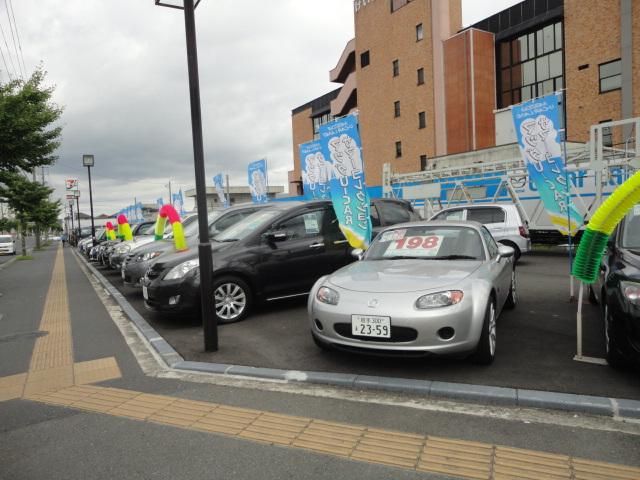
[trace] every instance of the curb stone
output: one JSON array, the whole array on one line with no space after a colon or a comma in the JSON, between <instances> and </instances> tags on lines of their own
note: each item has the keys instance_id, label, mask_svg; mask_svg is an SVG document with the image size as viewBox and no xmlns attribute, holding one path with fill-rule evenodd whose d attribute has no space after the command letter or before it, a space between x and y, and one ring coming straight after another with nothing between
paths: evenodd
<instances>
[{"instance_id":1,"label":"curb stone","mask_svg":"<svg viewBox=\"0 0 640 480\"><path fill-rule=\"evenodd\" d=\"M640 419L640 401L627 399L615 399L604 397L491 386L434 381L335 373L288 370L202 362L187 361L147 323L118 290L92 265L74 250L75 258L82 258L84 264L103 285L169 368L186 372L207 373L291 382L311 383L353 388L361 390L379 390L422 395L428 398L459 401L480 404L558 410L606 416Z\"/></svg>"}]
</instances>

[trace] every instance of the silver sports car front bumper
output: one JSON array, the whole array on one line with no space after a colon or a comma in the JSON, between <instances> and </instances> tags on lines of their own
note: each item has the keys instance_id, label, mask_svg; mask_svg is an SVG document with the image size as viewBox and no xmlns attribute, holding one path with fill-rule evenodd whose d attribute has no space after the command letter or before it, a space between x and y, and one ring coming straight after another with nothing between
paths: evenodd
<instances>
[{"instance_id":1,"label":"silver sports car front bumper","mask_svg":"<svg viewBox=\"0 0 640 480\"><path fill-rule=\"evenodd\" d=\"M316 288L314 288L309 299L309 318L312 334L321 341L332 345L361 349L444 355L453 355L473 352L476 348L482 329L488 297L480 291L473 292L473 288L465 292L465 296L460 304L428 310L420 310L415 307L415 303L420 294L412 293L358 293L339 291L341 297L338 305L328 305L320 302L315 298ZM370 315L390 317L391 329L391 338L385 339L374 337L356 336L352 334L352 315ZM368 307L372 299L376 299L375 308ZM474 294L482 296L474 301Z\"/></svg>"}]
</instances>

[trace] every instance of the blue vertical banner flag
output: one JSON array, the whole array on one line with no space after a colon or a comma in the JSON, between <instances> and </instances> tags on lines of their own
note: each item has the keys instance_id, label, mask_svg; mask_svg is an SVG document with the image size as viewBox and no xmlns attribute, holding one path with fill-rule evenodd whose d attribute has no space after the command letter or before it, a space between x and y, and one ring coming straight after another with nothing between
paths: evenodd
<instances>
[{"instance_id":1,"label":"blue vertical banner flag","mask_svg":"<svg viewBox=\"0 0 640 480\"><path fill-rule=\"evenodd\" d=\"M134 217L136 220L136 222L140 223L144 221L143 208L142 204L143 203L139 202L135 205L135 212Z\"/></svg>"},{"instance_id":2,"label":"blue vertical banner flag","mask_svg":"<svg viewBox=\"0 0 640 480\"><path fill-rule=\"evenodd\" d=\"M267 164L266 159L262 159L251 163L248 166L248 183L252 198L254 203L266 203L268 200L268 187Z\"/></svg>"},{"instance_id":3,"label":"blue vertical banner flag","mask_svg":"<svg viewBox=\"0 0 640 480\"><path fill-rule=\"evenodd\" d=\"M299 148L304 196L307 200L320 199L330 199L330 191L329 182L331 174L331 164L326 160L322 150L322 145L319 140L300 144Z\"/></svg>"},{"instance_id":4,"label":"blue vertical banner flag","mask_svg":"<svg viewBox=\"0 0 640 480\"><path fill-rule=\"evenodd\" d=\"M180 216L184 216L186 212L185 213L184 206L184 201L183 196L181 188L177 194L172 194L172 204L173 206L180 215Z\"/></svg>"},{"instance_id":5,"label":"blue vertical banner flag","mask_svg":"<svg viewBox=\"0 0 640 480\"><path fill-rule=\"evenodd\" d=\"M163 206L164 202L162 197L159 197L156 201L156 203L159 210L162 206Z\"/></svg>"},{"instance_id":6,"label":"blue vertical banner flag","mask_svg":"<svg viewBox=\"0 0 640 480\"><path fill-rule=\"evenodd\" d=\"M220 203L225 209L229 207L229 200L225 194L224 191L223 181L223 177L222 172L213 177L213 181L216 192Z\"/></svg>"},{"instance_id":7,"label":"blue vertical banner flag","mask_svg":"<svg viewBox=\"0 0 640 480\"><path fill-rule=\"evenodd\" d=\"M530 179L538 190L543 203L553 225L563 234L574 233L583 223L583 218L570 198L568 177L563 159L559 133L560 128L558 100L556 94L551 94L544 97L526 102L512 107L512 113L516 135L522 156L527 167Z\"/></svg>"},{"instance_id":8,"label":"blue vertical banner flag","mask_svg":"<svg viewBox=\"0 0 640 480\"><path fill-rule=\"evenodd\" d=\"M370 201L366 187L357 117L352 114L320 126L320 138L323 156L330 164L330 195L340 228L351 246L355 248L367 248L371 240L372 227L370 216Z\"/></svg>"}]
</instances>

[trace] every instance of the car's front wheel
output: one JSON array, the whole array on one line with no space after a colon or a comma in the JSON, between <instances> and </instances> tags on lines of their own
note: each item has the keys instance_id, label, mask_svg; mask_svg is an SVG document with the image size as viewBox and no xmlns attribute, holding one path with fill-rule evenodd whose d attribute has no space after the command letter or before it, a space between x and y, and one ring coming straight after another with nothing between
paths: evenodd
<instances>
[{"instance_id":1,"label":"car's front wheel","mask_svg":"<svg viewBox=\"0 0 640 480\"><path fill-rule=\"evenodd\" d=\"M251 290L248 284L240 278L232 276L225 276L215 280L213 284L213 307L219 324L233 323L245 319L251 308L253 299Z\"/></svg>"},{"instance_id":2,"label":"car's front wheel","mask_svg":"<svg viewBox=\"0 0 640 480\"><path fill-rule=\"evenodd\" d=\"M608 308L608 306L605 302L603 310L605 339L606 359L610 366L617 368L622 368L626 366L626 361L622 354L619 352L617 343L611 325L611 319Z\"/></svg>"},{"instance_id":3,"label":"car's front wheel","mask_svg":"<svg viewBox=\"0 0 640 480\"><path fill-rule=\"evenodd\" d=\"M495 300L491 297L486 308L484 321L479 341L477 347L476 352L470 357L472 361L479 364L488 365L494 361L497 343L496 320L496 315Z\"/></svg>"}]
</instances>

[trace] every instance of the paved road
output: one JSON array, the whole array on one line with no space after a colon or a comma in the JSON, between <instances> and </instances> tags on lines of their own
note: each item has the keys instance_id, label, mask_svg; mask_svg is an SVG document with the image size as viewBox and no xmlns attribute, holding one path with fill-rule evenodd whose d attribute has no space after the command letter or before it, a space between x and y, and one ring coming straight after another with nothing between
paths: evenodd
<instances>
[{"instance_id":1,"label":"paved road","mask_svg":"<svg viewBox=\"0 0 640 480\"><path fill-rule=\"evenodd\" d=\"M480 408L464 405L421 403L419 398L379 396L329 389L286 391L275 384L242 382L232 385L214 384L216 377L164 378L150 367L156 362L144 354L144 346L128 330L129 323L110 307L110 312L95 292L68 249L61 256L52 248L36 254L33 262L16 262L0 273L0 289L8 294L0 299L0 442L0 478L21 479L60 478L195 479L199 478L272 479L290 478L411 479L466 478L470 474L508 468L513 463L519 471L556 471L556 478L569 478L570 468L583 468L604 480L617 471L640 479L640 470L609 465L594 465L590 460L640 467L640 426L604 419L554 413ZM305 429L287 448L276 444L297 428ZM350 450L348 455L320 453L327 445L335 450L342 446ZM383 462L401 463L418 458L414 466L394 467ZM7 387L11 382L23 382L17 392ZM454 477L435 473L444 465ZM302 441L302 437L314 438L316 443ZM247 424L234 433L233 425ZM515 451L497 445L526 449ZM567 456L590 459L587 463ZM261 435L262 441L248 440ZM123 329L125 340L115 322Z\"/></svg>"},{"instance_id":2,"label":"paved road","mask_svg":"<svg viewBox=\"0 0 640 480\"><path fill-rule=\"evenodd\" d=\"M101 270L153 327L187 360L310 371L323 371L432 380L540 390L623 398L640 399L640 374L630 371L617 371L609 367L576 362L572 359L576 351L575 326L576 303L568 303L568 283L566 258L558 255L539 254L524 257L518 266L519 304L515 310L503 312L498 324L498 349L496 361L489 367L476 365L463 360L441 359L410 359L382 358L339 352L325 352L318 349L311 340L307 324L306 299L269 304L262 307L244 322L219 327L220 349L217 353L204 353L201 327L197 318L185 317L163 317L145 310L140 289L124 287L116 271ZM584 304L584 354L601 358L604 354L604 338L598 307Z\"/></svg>"}]
</instances>

